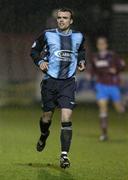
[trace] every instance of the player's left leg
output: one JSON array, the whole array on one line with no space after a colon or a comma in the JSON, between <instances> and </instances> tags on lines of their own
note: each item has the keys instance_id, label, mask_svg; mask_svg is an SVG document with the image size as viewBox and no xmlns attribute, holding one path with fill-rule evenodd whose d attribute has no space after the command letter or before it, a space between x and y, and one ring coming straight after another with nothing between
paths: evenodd
<instances>
[{"instance_id":1,"label":"player's left leg","mask_svg":"<svg viewBox=\"0 0 128 180\"><path fill-rule=\"evenodd\" d=\"M60 87L61 87L60 91L60 95L58 99L58 103L61 109L61 132L60 136L61 146L61 151L60 166L63 168L69 167L70 166L70 162L68 157L68 153L70 148L72 136L72 123L71 121L72 111L75 105L75 97L76 83L74 78L69 78L71 79L64 80L61 85Z\"/></svg>"},{"instance_id":2,"label":"player's left leg","mask_svg":"<svg viewBox=\"0 0 128 180\"><path fill-rule=\"evenodd\" d=\"M54 98L55 94L54 95L53 91L55 88L54 83L55 85L54 79L53 81L50 77L49 79L45 80L42 81L41 85L41 89L42 105L43 113L41 118L40 119L39 126L40 124L40 130L41 134L36 147L39 152L43 151L44 148L46 144L46 141L50 133L50 130L49 129L51 124L52 118L54 112L55 106L56 106L54 102Z\"/></svg>"},{"instance_id":3,"label":"player's left leg","mask_svg":"<svg viewBox=\"0 0 128 180\"><path fill-rule=\"evenodd\" d=\"M120 101L115 101L117 102L113 102L113 104L117 112L122 113L126 112L125 111L125 108L122 102Z\"/></svg>"},{"instance_id":4,"label":"player's left leg","mask_svg":"<svg viewBox=\"0 0 128 180\"><path fill-rule=\"evenodd\" d=\"M99 109L99 116L100 122L101 132L100 141L104 141L108 139L108 102L109 98L108 91L108 86L105 85L101 83L97 83L96 86L96 96L97 102Z\"/></svg>"},{"instance_id":5,"label":"player's left leg","mask_svg":"<svg viewBox=\"0 0 128 180\"><path fill-rule=\"evenodd\" d=\"M108 100L106 99L99 99L97 102L99 109L99 113L100 123L101 131L102 133L100 137L100 141L104 141L108 139Z\"/></svg>"},{"instance_id":6,"label":"player's left leg","mask_svg":"<svg viewBox=\"0 0 128 180\"><path fill-rule=\"evenodd\" d=\"M71 119L72 111L71 109L63 108L61 110L61 133L60 137L61 143L61 151L60 166L63 168L69 167L70 166L70 162L68 157L68 153L70 148L72 137L72 124Z\"/></svg>"}]
</instances>

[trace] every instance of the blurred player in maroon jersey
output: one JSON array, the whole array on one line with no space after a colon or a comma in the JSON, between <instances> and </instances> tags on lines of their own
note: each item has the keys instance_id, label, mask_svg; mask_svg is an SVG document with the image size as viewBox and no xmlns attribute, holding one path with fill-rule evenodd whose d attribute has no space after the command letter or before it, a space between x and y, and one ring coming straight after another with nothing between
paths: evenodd
<instances>
[{"instance_id":1,"label":"blurred player in maroon jersey","mask_svg":"<svg viewBox=\"0 0 128 180\"><path fill-rule=\"evenodd\" d=\"M122 70L124 70L125 64L124 60L120 58L117 54L109 50L108 49L108 42L106 38L107 37L98 37L96 41L97 53L93 54L90 60L90 65L91 75L96 77L96 95L97 103L99 108L99 112L100 122L102 133L99 140L104 141L108 139L107 131L108 127L108 101L111 100L116 110L121 113L124 112L124 108L121 101L121 97L119 85L120 83L120 79L119 75Z\"/></svg>"}]
</instances>

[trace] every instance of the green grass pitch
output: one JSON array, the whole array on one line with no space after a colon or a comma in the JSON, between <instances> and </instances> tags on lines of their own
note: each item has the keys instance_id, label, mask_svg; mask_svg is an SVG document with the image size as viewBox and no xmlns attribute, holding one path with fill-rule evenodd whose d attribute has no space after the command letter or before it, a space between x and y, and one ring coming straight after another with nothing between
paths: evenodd
<instances>
[{"instance_id":1,"label":"green grass pitch","mask_svg":"<svg viewBox=\"0 0 128 180\"><path fill-rule=\"evenodd\" d=\"M36 106L35 107L17 108L19 107L3 108L0 109L0 180L128 180L128 112L123 115L118 115L115 111L110 109L109 118L110 116L109 129L109 135L110 137L108 142L99 142L98 139L100 133L99 129L98 114L97 107L88 105L83 105L85 106L78 107L74 110L73 119L73 139L70 153L71 165L70 169L62 170L59 166L60 144L59 138L60 128L60 114L58 110L56 111L53 119L53 123L51 127L51 133L49 138L45 149L42 153L36 152L35 146L39 136L39 129L38 125L39 117L41 113L40 108Z\"/></svg>"}]
</instances>

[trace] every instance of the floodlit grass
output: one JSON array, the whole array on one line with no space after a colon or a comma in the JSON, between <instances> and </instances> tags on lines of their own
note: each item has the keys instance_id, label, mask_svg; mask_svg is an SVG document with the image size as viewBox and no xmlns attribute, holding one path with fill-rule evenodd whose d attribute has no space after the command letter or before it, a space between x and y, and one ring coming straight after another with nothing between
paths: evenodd
<instances>
[{"instance_id":1,"label":"floodlit grass","mask_svg":"<svg viewBox=\"0 0 128 180\"><path fill-rule=\"evenodd\" d=\"M0 180L128 180L128 116L128 112L122 116L117 114L114 110L110 110L110 122L109 137L110 137L108 142L99 142L98 139L100 133L99 131L98 116L97 109L95 106L85 105L75 109L73 116L73 139L70 153L71 165L70 169L62 170L59 166L60 144L59 138L60 126L60 114L58 110L56 111L53 119L53 123L51 127L51 134L47 142L46 149L41 153L36 152L35 145L39 136L39 129L38 125L39 117L41 112L39 107L35 106L36 107L17 108L19 107L3 108L0 109Z\"/></svg>"}]
</instances>

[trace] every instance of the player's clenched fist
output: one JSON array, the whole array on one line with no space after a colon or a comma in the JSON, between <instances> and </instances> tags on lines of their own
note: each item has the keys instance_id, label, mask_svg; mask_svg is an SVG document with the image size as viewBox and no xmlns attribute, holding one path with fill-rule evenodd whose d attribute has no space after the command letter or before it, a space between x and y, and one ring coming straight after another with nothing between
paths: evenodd
<instances>
[{"instance_id":1,"label":"player's clenched fist","mask_svg":"<svg viewBox=\"0 0 128 180\"><path fill-rule=\"evenodd\" d=\"M80 71L84 71L85 69L85 63L83 62L81 62L78 67L79 72Z\"/></svg>"},{"instance_id":2,"label":"player's clenched fist","mask_svg":"<svg viewBox=\"0 0 128 180\"><path fill-rule=\"evenodd\" d=\"M39 66L42 71L47 71L48 69L48 62L42 62Z\"/></svg>"}]
</instances>

